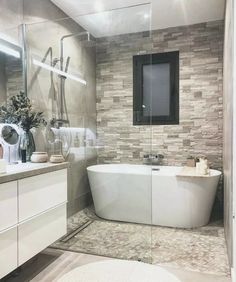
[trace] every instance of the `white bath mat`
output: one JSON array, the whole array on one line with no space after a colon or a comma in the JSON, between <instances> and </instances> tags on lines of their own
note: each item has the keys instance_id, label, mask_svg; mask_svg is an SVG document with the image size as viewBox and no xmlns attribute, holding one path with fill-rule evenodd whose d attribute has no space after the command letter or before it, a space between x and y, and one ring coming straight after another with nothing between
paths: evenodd
<instances>
[{"instance_id":1,"label":"white bath mat","mask_svg":"<svg viewBox=\"0 0 236 282\"><path fill-rule=\"evenodd\" d=\"M61 278L56 281L61 282L182 282L166 270L160 267L147 264L139 262L132 261L118 260L105 260L107 261L102 261L85 265L80 267L78 267L66 274Z\"/></svg>"}]
</instances>

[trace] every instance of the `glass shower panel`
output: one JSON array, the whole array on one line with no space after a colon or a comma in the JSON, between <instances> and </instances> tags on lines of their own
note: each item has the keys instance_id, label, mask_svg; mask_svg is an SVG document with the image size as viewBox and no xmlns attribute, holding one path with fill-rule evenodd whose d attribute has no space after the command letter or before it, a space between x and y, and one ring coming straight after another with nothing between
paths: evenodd
<instances>
[{"instance_id":1,"label":"glass shower panel","mask_svg":"<svg viewBox=\"0 0 236 282\"><path fill-rule=\"evenodd\" d=\"M152 219L151 206L152 174L150 165L143 165L144 156L151 156L152 148L152 131L150 125L140 126L133 126L133 93L133 55L149 54L151 49L150 36L150 17L151 9L150 5L140 5L133 7L74 17L60 20L27 25L28 75L28 95L33 101L36 107L43 111L48 121L47 127L35 133L35 138L37 150L46 150L53 154L62 154L71 164L69 175L68 200L68 234L52 246L57 248L110 257L151 262L151 227Z\"/></svg>"},{"instance_id":2,"label":"glass shower panel","mask_svg":"<svg viewBox=\"0 0 236 282\"><path fill-rule=\"evenodd\" d=\"M119 9L76 17L76 21L96 39L96 112L97 138L96 142L97 152L97 167L89 168L89 178L93 199L94 209L93 222L80 235L80 240L88 248L84 251L94 254L111 257L151 262L151 223L152 219L151 210L151 166L143 165L143 157L151 154L151 126L133 126L133 119L134 114L133 109L133 55L149 54L150 44L150 17L151 9L150 5L140 5L132 7ZM88 157L90 148L86 145L86 151Z\"/></svg>"}]
</instances>

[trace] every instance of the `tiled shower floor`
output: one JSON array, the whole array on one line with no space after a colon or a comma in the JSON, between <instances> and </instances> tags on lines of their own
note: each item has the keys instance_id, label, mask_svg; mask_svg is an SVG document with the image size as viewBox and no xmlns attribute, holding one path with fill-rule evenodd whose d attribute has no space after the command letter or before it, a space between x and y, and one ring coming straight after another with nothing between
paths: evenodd
<instances>
[{"instance_id":1,"label":"tiled shower floor","mask_svg":"<svg viewBox=\"0 0 236 282\"><path fill-rule=\"evenodd\" d=\"M229 275L229 270L224 235L224 230L222 224L218 222L213 223L205 227L194 229L179 229L145 225L102 220L96 216L92 207L88 207L68 219L68 233L77 228L87 222L89 225L83 229L77 234L67 241L58 241L51 246L55 248L115 258L137 260L150 263L206 273L222 275Z\"/></svg>"}]
</instances>

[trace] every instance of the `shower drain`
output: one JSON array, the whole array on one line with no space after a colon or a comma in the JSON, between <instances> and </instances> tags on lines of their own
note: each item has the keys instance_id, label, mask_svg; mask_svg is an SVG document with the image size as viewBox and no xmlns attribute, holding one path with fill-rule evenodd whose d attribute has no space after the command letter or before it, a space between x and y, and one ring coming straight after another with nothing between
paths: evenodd
<instances>
[{"instance_id":1,"label":"shower drain","mask_svg":"<svg viewBox=\"0 0 236 282\"><path fill-rule=\"evenodd\" d=\"M73 230L69 233L65 235L65 236L60 239L60 241L64 243L68 242L68 241L79 233L86 228L95 221L91 220L87 220L89 221L84 222L82 225L77 228Z\"/></svg>"}]
</instances>

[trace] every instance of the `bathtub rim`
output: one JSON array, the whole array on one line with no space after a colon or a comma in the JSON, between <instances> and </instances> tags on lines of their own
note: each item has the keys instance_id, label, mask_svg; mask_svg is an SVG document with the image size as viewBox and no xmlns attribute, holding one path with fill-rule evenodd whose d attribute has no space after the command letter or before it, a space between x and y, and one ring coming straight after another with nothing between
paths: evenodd
<instances>
[{"instance_id":1,"label":"bathtub rim","mask_svg":"<svg viewBox=\"0 0 236 282\"><path fill-rule=\"evenodd\" d=\"M191 177L198 178L205 178L220 177L222 174L222 172L218 170L214 169L210 169L210 175L194 175L196 174L190 175L181 175L170 173L170 175L166 174L161 174L161 170L159 171L153 171L152 168L160 168L167 170L173 168L179 169L179 170L184 168L184 166L174 166L148 165L140 164L119 163L115 164L99 164L86 167L88 172L101 173L107 173L135 175L140 175L161 176L166 176L182 178L193 178ZM126 167L130 167L128 166L137 167L142 167L147 169L145 172L147 173L141 172L136 172L132 171L132 172L123 169ZM123 168L122 170L101 170L101 168L115 167L115 166L119 167L119 166Z\"/></svg>"}]
</instances>

